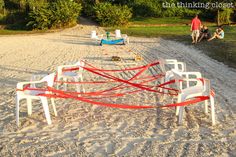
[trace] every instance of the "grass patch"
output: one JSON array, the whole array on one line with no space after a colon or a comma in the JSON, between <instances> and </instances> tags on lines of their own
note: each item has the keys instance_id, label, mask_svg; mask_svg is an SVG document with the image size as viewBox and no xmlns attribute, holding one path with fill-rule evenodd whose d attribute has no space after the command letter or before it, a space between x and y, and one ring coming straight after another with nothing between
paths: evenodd
<instances>
[{"instance_id":1,"label":"grass patch","mask_svg":"<svg viewBox=\"0 0 236 157\"><path fill-rule=\"evenodd\" d=\"M191 21L191 18L172 17L159 18L147 17L136 17L132 19L131 20L131 26L134 25L148 25L146 26L151 25L190 25ZM203 24L210 26L215 25L215 23L207 21L204 21Z\"/></svg>"},{"instance_id":2,"label":"grass patch","mask_svg":"<svg viewBox=\"0 0 236 157\"><path fill-rule=\"evenodd\" d=\"M0 35L10 35L25 34L31 34L40 33L44 33L49 32L44 30L39 30L35 31L37 30L32 31L20 30L12 30L4 29L0 29Z\"/></svg>"},{"instance_id":3,"label":"grass patch","mask_svg":"<svg viewBox=\"0 0 236 157\"><path fill-rule=\"evenodd\" d=\"M225 38L222 40L218 40L216 39L209 42L205 40L202 41L194 46L198 49L202 50L205 53L211 57L217 60L229 65L233 67L236 67L236 27L234 26L226 26L224 27L225 33ZM144 27L140 26L138 27L134 27L120 28L123 34L127 34L131 36L152 37L161 37L167 39L169 39L181 42L187 45L193 45L191 44L190 27L188 26L152 26ZM209 28L212 34L213 34L216 28L215 26L210 26ZM116 29L114 28L108 28L107 31L113 31Z\"/></svg>"},{"instance_id":4,"label":"grass patch","mask_svg":"<svg viewBox=\"0 0 236 157\"><path fill-rule=\"evenodd\" d=\"M158 26L152 27L154 26L151 26L147 27L133 27L121 28L121 32L125 34L127 34L131 36L138 36L149 37L153 37L168 36L166 37L180 36L190 34L190 32L187 26L174 26L176 27L170 26ZM114 28L109 28L108 31L114 30Z\"/></svg>"},{"instance_id":5,"label":"grass patch","mask_svg":"<svg viewBox=\"0 0 236 157\"><path fill-rule=\"evenodd\" d=\"M190 19L185 19L178 17L174 17L162 18L158 18L148 17L150 18L144 17L135 17L137 18L133 18L131 21L132 24L139 25L143 25L148 24L146 25L155 24L186 24L190 23Z\"/></svg>"}]
</instances>

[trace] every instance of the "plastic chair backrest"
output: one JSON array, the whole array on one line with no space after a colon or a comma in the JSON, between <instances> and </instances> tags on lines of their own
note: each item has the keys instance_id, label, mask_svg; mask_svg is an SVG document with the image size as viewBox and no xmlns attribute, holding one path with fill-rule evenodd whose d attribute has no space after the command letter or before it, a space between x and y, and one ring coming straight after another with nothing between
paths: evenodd
<instances>
[{"instance_id":1,"label":"plastic chair backrest","mask_svg":"<svg viewBox=\"0 0 236 157\"><path fill-rule=\"evenodd\" d=\"M97 38L97 35L95 30L94 30L92 31L91 32L91 38L93 39Z\"/></svg>"},{"instance_id":2,"label":"plastic chair backrest","mask_svg":"<svg viewBox=\"0 0 236 157\"><path fill-rule=\"evenodd\" d=\"M168 71L173 69L178 70L179 70L177 62L179 62L175 59L165 59L165 63L164 67L165 65L165 70Z\"/></svg>"},{"instance_id":3,"label":"plastic chair backrest","mask_svg":"<svg viewBox=\"0 0 236 157\"><path fill-rule=\"evenodd\" d=\"M79 67L79 73L82 73L84 69L83 68L85 64L83 60L79 61L75 64L75 65Z\"/></svg>"},{"instance_id":4,"label":"plastic chair backrest","mask_svg":"<svg viewBox=\"0 0 236 157\"><path fill-rule=\"evenodd\" d=\"M52 73L44 77L41 81L43 82L47 82L47 84L49 87L53 87L54 81L55 73Z\"/></svg>"},{"instance_id":5,"label":"plastic chair backrest","mask_svg":"<svg viewBox=\"0 0 236 157\"><path fill-rule=\"evenodd\" d=\"M30 79L30 81L38 81L42 79L44 77L48 75L49 74L35 74L37 75L33 75ZM32 88L36 88L35 84L33 83L34 84L30 84L31 89Z\"/></svg>"},{"instance_id":6,"label":"plastic chair backrest","mask_svg":"<svg viewBox=\"0 0 236 157\"><path fill-rule=\"evenodd\" d=\"M84 63L82 59L81 61L79 61L73 64L74 65L69 65L69 68L67 65L63 66L58 66L57 71L58 76L61 77L59 76L63 75L63 70L66 69L73 68L77 68L78 66L80 75L83 71L83 69Z\"/></svg>"},{"instance_id":7,"label":"plastic chair backrest","mask_svg":"<svg viewBox=\"0 0 236 157\"><path fill-rule=\"evenodd\" d=\"M183 62L177 62L178 70L182 72L185 72L186 70L186 64Z\"/></svg>"},{"instance_id":8,"label":"plastic chair backrest","mask_svg":"<svg viewBox=\"0 0 236 157\"><path fill-rule=\"evenodd\" d=\"M121 31L117 29L116 31L115 29L115 37L117 38L121 38Z\"/></svg>"},{"instance_id":9,"label":"plastic chair backrest","mask_svg":"<svg viewBox=\"0 0 236 157\"><path fill-rule=\"evenodd\" d=\"M187 78L186 85L187 87L194 86L202 86L203 84L204 83L200 80L202 77L202 76L200 72L181 72L182 74L182 78L183 76L186 80ZM193 85L191 85L191 83L196 83Z\"/></svg>"},{"instance_id":10,"label":"plastic chair backrest","mask_svg":"<svg viewBox=\"0 0 236 157\"><path fill-rule=\"evenodd\" d=\"M181 62L179 62L175 59L164 59L160 58L159 61L160 61L160 65L161 71L165 73L170 70L175 69L175 70L183 72L187 70L186 69L185 63Z\"/></svg>"},{"instance_id":11,"label":"plastic chair backrest","mask_svg":"<svg viewBox=\"0 0 236 157\"><path fill-rule=\"evenodd\" d=\"M175 85L176 85L178 90L181 91L182 89L182 85L180 81L180 80L184 79L183 78L180 73L176 70L173 69L172 71L174 76L175 81Z\"/></svg>"},{"instance_id":12,"label":"plastic chair backrest","mask_svg":"<svg viewBox=\"0 0 236 157\"><path fill-rule=\"evenodd\" d=\"M183 89L183 86L186 82L186 88L188 88L194 86L203 86L203 84L202 80L199 79L202 79L202 76L200 72L181 72L176 70L172 70L172 71L174 75L174 79L176 80L176 84L180 91L181 90ZM183 81L178 81L180 80L185 80Z\"/></svg>"},{"instance_id":13,"label":"plastic chair backrest","mask_svg":"<svg viewBox=\"0 0 236 157\"><path fill-rule=\"evenodd\" d=\"M163 73L166 73L165 64L166 64L166 60L162 58L157 59L159 60L159 64L160 68Z\"/></svg>"},{"instance_id":14,"label":"plastic chair backrest","mask_svg":"<svg viewBox=\"0 0 236 157\"><path fill-rule=\"evenodd\" d=\"M204 78L203 80L204 82L204 87L205 95L206 95L210 96L211 94L211 84L210 80Z\"/></svg>"},{"instance_id":15,"label":"plastic chair backrest","mask_svg":"<svg viewBox=\"0 0 236 157\"><path fill-rule=\"evenodd\" d=\"M52 87L53 87L54 81L55 73L52 73L44 77L40 80L39 81L35 80L35 81L31 81L27 84L31 84L30 85L30 88L36 88L35 84L40 84L46 82L47 84L47 86ZM25 90L27 91L19 91L21 90L17 91L18 96L19 95L22 95L29 94L29 91ZM17 83L17 89L22 89L22 83ZM33 83L33 86L31 86L32 85ZM30 83L32 82L32 84Z\"/></svg>"}]
</instances>

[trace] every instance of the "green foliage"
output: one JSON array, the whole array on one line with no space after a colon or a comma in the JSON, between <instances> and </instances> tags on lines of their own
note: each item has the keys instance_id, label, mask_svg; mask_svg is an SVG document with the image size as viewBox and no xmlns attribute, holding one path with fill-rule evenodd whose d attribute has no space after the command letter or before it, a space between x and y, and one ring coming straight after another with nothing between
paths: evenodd
<instances>
[{"instance_id":1,"label":"green foliage","mask_svg":"<svg viewBox=\"0 0 236 157\"><path fill-rule=\"evenodd\" d=\"M132 16L132 11L128 6L124 5L123 6L119 5L113 5L110 3L106 2L104 3L99 3L94 7L96 15L96 18L99 23L103 26L120 26L127 25L129 21L129 20Z\"/></svg>"},{"instance_id":2,"label":"green foliage","mask_svg":"<svg viewBox=\"0 0 236 157\"><path fill-rule=\"evenodd\" d=\"M40 29L57 28L74 25L76 22L81 10L82 9L81 4L76 3L70 0L56 0L56 1L48 3L47 6L45 3L44 6L38 9L33 10L29 15L29 21L27 25L29 27L33 29Z\"/></svg>"},{"instance_id":3,"label":"green foliage","mask_svg":"<svg viewBox=\"0 0 236 157\"><path fill-rule=\"evenodd\" d=\"M52 10L50 10L48 5L46 5L44 6L39 9L32 11L29 15L30 19L28 23L27 24L28 27L35 29L35 28L40 29L47 29L52 27L53 23L53 19L54 19Z\"/></svg>"},{"instance_id":4,"label":"green foliage","mask_svg":"<svg viewBox=\"0 0 236 157\"><path fill-rule=\"evenodd\" d=\"M134 16L151 17L171 17L182 16L180 17L187 16L191 16L195 14L197 10L190 9L184 8L173 7L169 8L163 8L162 3L165 2L177 4L175 3L180 1L176 0L164 0L166 1L150 0L113 0L113 3L123 4L127 4L128 6L133 8L133 10Z\"/></svg>"},{"instance_id":5,"label":"green foliage","mask_svg":"<svg viewBox=\"0 0 236 157\"><path fill-rule=\"evenodd\" d=\"M94 0L86 0L85 2L85 0L82 2L83 8L83 14L85 14L87 16L93 17L95 15L94 10Z\"/></svg>"},{"instance_id":6,"label":"green foliage","mask_svg":"<svg viewBox=\"0 0 236 157\"><path fill-rule=\"evenodd\" d=\"M0 0L0 11L2 11L5 5L4 0Z\"/></svg>"},{"instance_id":7,"label":"green foliage","mask_svg":"<svg viewBox=\"0 0 236 157\"><path fill-rule=\"evenodd\" d=\"M228 24L231 23L230 17L231 19L231 14L232 14L235 12L231 9L228 8L224 9L224 10L220 12L219 17L220 22L219 20L219 22L224 24Z\"/></svg>"},{"instance_id":8,"label":"green foliage","mask_svg":"<svg viewBox=\"0 0 236 157\"><path fill-rule=\"evenodd\" d=\"M52 10L54 18L54 22L53 26L59 27L63 26L67 26L71 25L76 24L77 19L82 9L82 8L81 4L76 3L70 0L59 0L56 2L52 2L54 3L50 4L50 10Z\"/></svg>"},{"instance_id":9,"label":"green foliage","mask_svg":"<svg viewBox=\"0 0 236 157\"><path fill-rule=\"evenodd\" d=\"M134 2L129 5L133 8L134 14L136 16L143 16L148 17L146 16L153 17L157 17L161 15L162 13L162 7L161 3L155 0L134 0Z\"/></svg>"},{"instance_id":10,"label":"green foliage","mask_svg":"<svg viewBox=\"0 0 236 157\"><path fill-rule=\"evenodd\" d=\"M189 34L188 27L189 26L174 26L176 27L170 26L164 26L166 27L158 26L160 27L156 26L152 27L153 26L148 26L146 27L133 27L121 28L121 31L126 34L133 36L151 37L169 37L178 36L178 37L182 36L187 35ZM113 29L107 29L110 31Z\"/></svg>"},{"instance_id":11,"label":"green foliage","mask_svg":"<svg viewBox=\"0 0 236 157\"><path fill-rule=\"evenodd\" d=\"M83 11L82 11L84 15L91 17L95 19L95 13L94 6L100 3L105 2L109 2L109 0L78 0L76 1L81 1L83 7Z\"/></svg>"},{"instance_id":12,"label":"green foliage","mask_svg":"<svg viewBox=\"0 0 236 157\"><path fill-rule=\"evenodd\" d=\"M28 11L29 10L33 10L38 9L44 6L45 5L47 5L47 0L27 0L27 2L26 7L27 5L26 10Z\"/></svg>"}]
</instances>

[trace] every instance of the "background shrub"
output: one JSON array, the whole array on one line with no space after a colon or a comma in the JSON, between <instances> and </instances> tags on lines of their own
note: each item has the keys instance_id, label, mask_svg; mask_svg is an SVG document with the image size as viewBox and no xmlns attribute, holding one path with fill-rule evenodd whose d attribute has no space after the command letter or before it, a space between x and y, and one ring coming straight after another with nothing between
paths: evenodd
<instances>
[{"instance_id":1,"label":"background shrub","mask_svg":"<svg viewBox=\"0 0 236 157\"><path fill-rule=\"evenodd\" d=\"M94 7L96 18L96 20L101 24L99 25L106 26L116 26L127 25L129 21L129 20L132 16L131 8L130 8L126 5L120 6L122 5L113 5L110 3L107 2L103 3L99 3Z\"/></svg>"},{"instance_id":2,"label":"background shrub","mask_svg":"<svg viewBox=\"0 0 236 157\"><path fill-rule=\"evenodd\" d=\"M80 13L82 8L81 4L76 3L70 0L55 0L57 1L50 2L46 4L44 4L41 8L37 9L35 9L31 12L29 14L29 21L27 25L29 27L33 29L40 29L57 28L75 25L77 21L77 19Z\"/></svg>"},{"instance_id":3,"label":"background shrub","mask_svg":"<svg viewBox=\"0 0 236 157\"><path fill-rule=\"evenodd\" d=\"M130 3L130 5L133 9L135 17L136 16L153 17L157 17L162 15L162 4L159 2L155 0L148 0L150 1L144 0L134 0L134 2L132 3Z\"/></svg>"},{"instance_id":4,"label":"background shrub","mask_svg":"<svg viewBox=\"0 0 236 157\"><path fill-rule=\"evenodd\" d=\"M199 13L199 10L190 9L177 7L165 8L163 8L162 3L164 2L175 3L179 1L175 0L167 0L163 1L153 0L133 0L133 2L128 3L129 6L133 8L133 12L135 16L154 17L176 17L176 16L180 17L187 16L191 16L197 13ZM118 3L118 0L117 1Z\"/></svg>"},{"instance_id":5,"label":"background shrub","mask_svg":"<svg viewBox=\"0 0 236 157\"><path fill-rule=\"evenodd\" d=\"M231 16L234 12L232 9L226 8L224 9L222 9L224 10L220 12L219 17L219 22L224 24L228 24L232 22L231 20Z\"/></svg>"},{"instance_id":6,"label":"background shrub","mask_svg":"<svg viewBox=\"0 0 236 157\"><path fill-rule=\"evenodd\" d=\"M5 5L4 0L0 0L0 13L2 11Z\"/></svg>"},{"instance_id":7,"label":"background shrub","mask_svg":"<svg viewBox=\"0 0 236 157\"><path fill-rule=\"evenodd\" d=\"M53 23L53 18L54 20L53 14L51 8L50 10L48 5L46 5L44 6L39 9L35 10L30 13L29 14L29 23L28 21L27 26L33 29L47 29L52 27Z\"/></svg>"},{"instance_id":8,"label":"background shrub","mask_svg":"<svg viewBox=\"0 0 236 157\"><path fill-rule=\"evenodd\" d=\"M95 3L94 0L85 0L81 2L83 6L83 10L82 11L84 15L94 18L95 16L94 7Z\"/></svg>"}]
</instances>

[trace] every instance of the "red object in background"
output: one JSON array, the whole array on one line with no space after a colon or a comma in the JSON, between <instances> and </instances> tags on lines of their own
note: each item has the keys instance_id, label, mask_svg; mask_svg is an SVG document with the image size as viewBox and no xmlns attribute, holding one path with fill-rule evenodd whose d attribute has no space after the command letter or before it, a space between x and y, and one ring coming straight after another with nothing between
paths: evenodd
<instances>
[{"instance_id":1,"label":"red object in background","mask_svg":"<svg viewBox=\"0 0 236 157\"><path fill-rule=\"evenodd\" d=\"M195 17L192 21L192 31L195 30L200 30L201 23L200 19L196 18Z\"/></svg>"}]
</instances>

